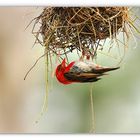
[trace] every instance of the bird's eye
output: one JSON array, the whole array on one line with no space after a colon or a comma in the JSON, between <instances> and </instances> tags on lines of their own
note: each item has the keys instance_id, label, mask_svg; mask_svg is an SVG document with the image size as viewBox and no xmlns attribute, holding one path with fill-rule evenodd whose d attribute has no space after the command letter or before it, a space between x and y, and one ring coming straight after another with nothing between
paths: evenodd
<instances>
[{"instance_id":1,"label":"bird's eye","mask_svg":"<svg viewBox=\"0 0 140 140\"><path fill-rule=\"evenodd\" d=\"M60 64L57 69L59 70L57 71L61 71L62 70L62 66Z\"/></svg>"}]
</instances>

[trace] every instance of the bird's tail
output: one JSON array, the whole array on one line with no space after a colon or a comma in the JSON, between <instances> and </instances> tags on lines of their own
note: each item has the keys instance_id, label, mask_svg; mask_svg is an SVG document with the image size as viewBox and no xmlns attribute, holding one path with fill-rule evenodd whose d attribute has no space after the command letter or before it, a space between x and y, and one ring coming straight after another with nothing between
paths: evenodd
<instances>
[{"instance_id":1,"label":"bird's tail","mask_svg":"<svg viewBox=\"0 0 140 140\"><path fill-rule=\"evenodd\" d=\"M109 71L111 71L119 69L121 67L99 67L101 68L94 69L93 72L97 73L101 73L99 74L103 73L102 74L108 72Z\"/></svg>"}]
</instances>

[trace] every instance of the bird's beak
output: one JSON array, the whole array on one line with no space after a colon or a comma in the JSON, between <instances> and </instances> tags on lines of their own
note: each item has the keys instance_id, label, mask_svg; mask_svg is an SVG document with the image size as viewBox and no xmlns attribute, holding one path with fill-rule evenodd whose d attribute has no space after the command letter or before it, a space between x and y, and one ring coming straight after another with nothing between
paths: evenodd
<instances>
[{"instance_id":1,"label":"bird's beak","mask_svg":"<svg viewBox=\"0 0 140 140\"><path fill-rule=\"evenodd\" d=\"M62 62L61 66L65 68L66 66L66 59L64 58Z\"/></svg>"}]
</instances>

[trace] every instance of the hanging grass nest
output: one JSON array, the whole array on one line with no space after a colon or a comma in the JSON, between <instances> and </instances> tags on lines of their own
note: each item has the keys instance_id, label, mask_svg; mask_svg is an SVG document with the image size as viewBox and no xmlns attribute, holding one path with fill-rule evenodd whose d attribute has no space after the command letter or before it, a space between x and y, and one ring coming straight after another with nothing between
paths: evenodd
<instances>
[{"instance_id":1,"label":"hanging grass nest","mask_svg":"<svg viewBox=\"0 0 140 140\"><path fill-rule=\"evenodd\" d=\"M98 46L102 46L102 50L104 46L101 43L102 40L106 41L107 37L108 38L112 39L117 37L115 36L120 32L121 32L125 33L128 38L126 27L125 25L130 23L128 22L130 22L128 14L128 7L46 7L48 8L44 8L43 12L37 17L34 25L33 32L36 38L36 42L40 43L46 47L46 51L50 54L52 53L57 55L60 56L65 54L66 55L74 50L77 50L78 54L81 52L81 54L93 58L97 55L97 52ZM40 29L36 32L34 32L34 28L38 23L41 24ZM40 34L42 36L43 40L39 38Z\"/></svg>"}]
</instances>

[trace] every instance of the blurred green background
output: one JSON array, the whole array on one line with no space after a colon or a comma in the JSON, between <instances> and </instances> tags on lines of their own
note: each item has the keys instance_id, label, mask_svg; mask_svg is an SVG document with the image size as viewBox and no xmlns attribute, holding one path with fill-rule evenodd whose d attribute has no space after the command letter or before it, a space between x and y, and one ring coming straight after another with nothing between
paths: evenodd
<instances>
[{"instance_id":1,"label":"blurred green background","mask_svg":"<svg viewBox=\"0 0 140 140\"><path fill-rule=\"evenodd\" d=\"M37 45L33 48L32 48L35 38L31 33L32 25L26 30L25 29L30 20L39 15L42 10L42 7L1 7L0 10L0 125L0 133L6 132L33 133L89 133L91 126L91 121L90 98L89 92L90 88L90 84L74 84L65 86L61 84L55 78L50 77L52 83L49 91L48 100L48 110L41 118L38 124L34 123L41 110L46 91L45 78L45 59L42 58L40 61L28 76L25 82L23 79L26 73L34 63L38 57L42 55L44 50L43 46ZM133 38L130 38L129 47L126 53L123 61L120 65L121 67L119 70L109 73L109 75L103 77L100 81L93 84L95 120L96 133L140 133L140 77L139 73L140 69L140 43L139 38L136 38L137 44L137 48ZM109 65L114 66L117 64L118 60L104 56L100 56L98 63L104 65ZM140 8L133 8L139 17ZM73 60L73 55L70 55L71 59Z\"/></svg>"}]
</instances>

